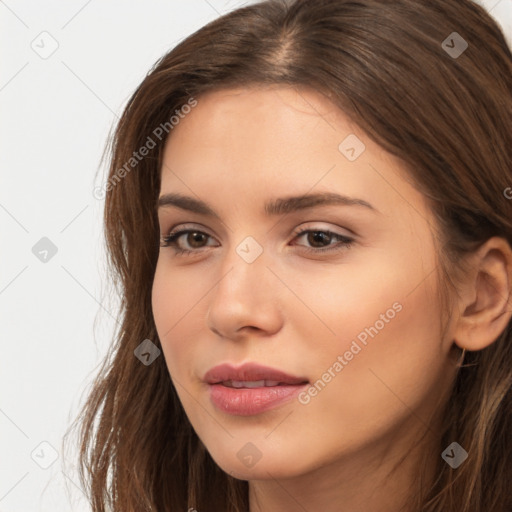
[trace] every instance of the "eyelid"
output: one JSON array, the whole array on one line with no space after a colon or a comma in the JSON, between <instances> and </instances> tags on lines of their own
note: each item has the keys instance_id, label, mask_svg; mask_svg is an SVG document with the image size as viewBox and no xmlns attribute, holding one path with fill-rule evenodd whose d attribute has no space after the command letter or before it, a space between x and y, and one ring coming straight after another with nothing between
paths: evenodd
<instances>
[{"instance_id":1,"label":"eyelid","mask_svg":"<svg viewBox=\"0 0 512 512\"><path fill-rule=\"evenodd\" d=\"M169 236L180 231L189 230L187 229L194 230L204 232L210 236L215 237L209 231L209 230L200 224L194 223L178 223L173 226L167 230L165 236Z\"/></svg>"},{"instance_id":2,"label":"eyelid","mask_svg":"<svg viewBox=\"0 0 512 512\"><path fill-rule=\"evenodd\" d=\"M298 227L293 230L292 234L295 236L305 231L327 231L340 236L348 238L353 238L354 240L358 237L356 233L348 228L344 228L337 226L333 227L329 226L322 226L320 225L326 221L308 221L298 226ZM344 230L349 233L343 233L343 229Z\"/></svg>"},{"instance_id":3,"label":"eyelid","mask_svg":"<svg viewBox=\"0 0 512 512\"><path fill-rule=\"evenodd\" d=\"M334 233L342 236L357 238L358 236L354 231L346 227L342 228L337 226L333 228L329 227L320 227L317 223L325 223L325 221L307 221L294 228L292 234L295 235L299 234L303 231L307 230L330 231L332 232L341 229L347 231L349 234L341 233ZM163 232L166 234L163 236L170 236L177 232L189 229L205 232L205 233L214 238L216 238L207 228L200 224L196 223L178 223ZM308 225L313 224L311 227Z\"/></svg>"}]
</instances>

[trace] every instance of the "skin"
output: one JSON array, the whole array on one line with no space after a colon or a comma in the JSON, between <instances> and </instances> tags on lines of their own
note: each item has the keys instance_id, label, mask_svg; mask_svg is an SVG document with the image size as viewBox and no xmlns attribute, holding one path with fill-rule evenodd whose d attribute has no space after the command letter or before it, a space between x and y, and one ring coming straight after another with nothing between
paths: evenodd
<instances>
[{"instance_id":1,"label":"skin","mask_svg":"<svg viewBox=\"0 0 512 512\"><path fill-rule=\"evenodd\" d=\"M417 479L420 462L428 478L435 478L434 468L441 454L438 444L439 410L447 397L457 370L457 344L476 351L490 344L510 320L511 251L507 244L495 238L478 252L459 301L454 304L447 336L441 339L441 312L436 293L437 250L432 228L434 220L421 193L410 185L403 162L381 149L323 95L311 90L275 86L214 91L198 98L198 105L175 126L165 146L160 194L175 192L203 200L219 214L219 219L169 206L159 209L160 234L165 235L173 228L197 230L210 235L200 240L182 234L178 246L197 252L179 256L172 247L161 247L153 285L153 313L167 366L190 423L218 465L234 477L249 481L251 512L313 510L355 512L399 511ZM317 382L349 348L358 335L381 319L395 304L402 306L349 362L306 404L294 399L271 411L244 417L229 415L214 407L202 377L211 367L227 362L237 365L251 360ZM263 205L268 199L324 191L344 194L368 201L377 211L359 206L326 205L268 218L263 212ZM328 230L354 239L350 247L339 246L337 238L316 239L309 235L294 236L295 229ZM366 149L352 162L337 147L349 134L356 134ZM264 251L250 264L235 250L248 235L254 238ZM236 454L250 442L262 457L250 468ZM494 287L484 286L480 273L490 274ZM339 249L314 254L321 246Z\"/></svg>"}]
</instances>

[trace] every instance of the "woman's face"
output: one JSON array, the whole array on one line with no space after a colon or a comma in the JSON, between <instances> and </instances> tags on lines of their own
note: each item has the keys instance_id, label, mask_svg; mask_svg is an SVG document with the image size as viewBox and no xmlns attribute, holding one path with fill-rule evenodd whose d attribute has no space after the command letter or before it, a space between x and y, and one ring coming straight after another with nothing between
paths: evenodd
<instances>
[{"instance_id":1,"label":"woman's face","mask_svg":"<svg viewBox=\"0 0 512 512\"><path fill-rule=\"evenodd\" d=\"M413 444L430 420L454 373L448 357L452 340L440 336L440 307L436 299L436 244L431 231L433 218L421 194L408 183L402 162L378 146L324 97L311 90L273 87L217 91L198 98L198 104L174 126L165 147L160 196L159 221L162 236L189 229L160 250L152 294L154 317L167 366L188 419L217 464L226 472L245 480L300 476L324 466L366 456L366 461L377 459L408 438ZM230 364L235 370L249 362L292 375L295 380L269 372L205 374L218 365ZM188 197L178 206L167 193ZM327 201L330 193L351 199Z\"/></svg>"}]
</instances>

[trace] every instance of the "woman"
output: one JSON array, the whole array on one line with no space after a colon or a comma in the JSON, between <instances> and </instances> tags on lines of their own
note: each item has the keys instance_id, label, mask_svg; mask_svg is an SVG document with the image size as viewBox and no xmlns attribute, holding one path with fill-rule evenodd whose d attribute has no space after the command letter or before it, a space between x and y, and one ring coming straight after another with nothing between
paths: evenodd
<instances>
[{"instance_id":1,"label":"woman","mask_svg":"<svg viewBox=\"0 0 512 512\"><path fill-rule=\"evenodd\" d=\"M510 487L512 444L512 298L512 55L499 28L482 7L467 0L294 0L272 0L241 8L215 20L180 43L156 64L129 101L115 134L106 191L105 226L112 274L123 294L122 325L81 417L81 463L93 510L134 511L401 511L504 512L512 510Z\"/></svg>"}]
</instances>

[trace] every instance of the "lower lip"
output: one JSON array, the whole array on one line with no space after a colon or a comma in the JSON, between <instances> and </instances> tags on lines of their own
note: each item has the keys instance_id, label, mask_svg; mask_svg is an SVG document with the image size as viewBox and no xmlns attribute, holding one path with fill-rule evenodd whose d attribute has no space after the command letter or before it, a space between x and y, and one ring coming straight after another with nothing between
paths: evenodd
<instances>
[{"instance_id":1,"label":"lower lip","mask_svg":"<svg viewBox=\"0 0 512 512\"><path fill-rule=\"evenodd\" d=\"M248 416L258 414L277 407L292 399L302 391L307 388L308 383L297 385L284 385L253 388L234 388L225 386L221 384L210 384L209 386L211 399L214 405L222 411L229 414L243 416Z\"/></svg>"}]
</instances>

